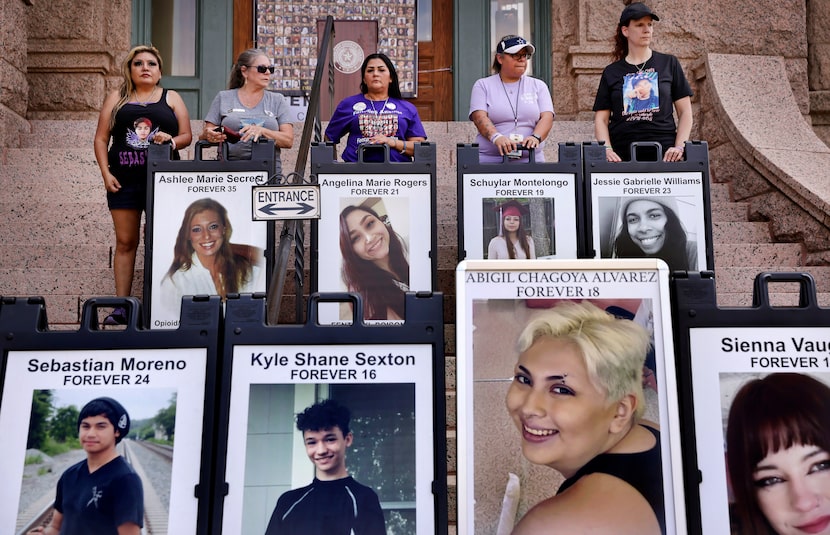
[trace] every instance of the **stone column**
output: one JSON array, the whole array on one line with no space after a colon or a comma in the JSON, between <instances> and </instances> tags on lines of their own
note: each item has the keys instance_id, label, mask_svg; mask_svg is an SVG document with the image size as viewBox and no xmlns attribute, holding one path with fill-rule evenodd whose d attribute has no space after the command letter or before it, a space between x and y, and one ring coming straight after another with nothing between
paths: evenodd
<instances>
[{"instance_id":1,"label":"stone column","mask_svg":"<svg viewBox=\"0 0 830 535\"><path fill-rule=\"evenodd\" d=\"M30 86L28 115L29 120L42 119L96 119L105 95L119 83L121 61L130 47L131 19L131 2L127 0L30 0L34 3L28 21L28 82Z\"/></svg>"},{"instance_id":2,"label":"stone column","mask_svg":"<svg viewBox=\"0 0 830 535\"><path fill-rule=\"evenodd\" d=\"M808 75L810 106L810 115L814 131L825 143L830 144L830 0L808 0L807 7Z\"/></svg>"},{"instance_id":3,"label":"stone column","mask_svg":"<svg viewBox=\"0 0 830 535\"><path fill-rule=\"evenodd\" d=\"M557 113L561 112L577 120L591 120L593 116L592 108L601 73L606 65L610 63L613 44L612 40L616 27L616 22L624 5L623 1L609 2L605 0L572 0L568 2L554 3L554 93L556 97Z\"/></svg>"},{"instance_id":4,"label":"stone column","mask_svg":"<svg viewBox=\"0 0 830 535\"><path fill-rule=\"evenodd\" d=\"M26 119L26 112L28 105L29 84L26 77L27 69L27 30L26 19L31 9L31 0L5 0L0 5L0 147L19 147L21 136L29 132L29 125Z\"/></svg>"}]
</instances>

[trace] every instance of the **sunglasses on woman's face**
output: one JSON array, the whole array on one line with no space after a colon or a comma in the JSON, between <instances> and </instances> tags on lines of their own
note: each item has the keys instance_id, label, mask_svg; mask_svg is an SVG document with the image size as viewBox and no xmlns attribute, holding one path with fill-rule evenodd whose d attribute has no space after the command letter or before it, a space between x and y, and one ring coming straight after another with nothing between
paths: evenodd
<instances>
[{"instance_id":1,"label":"sunglasses on woman's face","mask_svg":"<svg viewBox=\"0 0 830 535\"><path fill-rule=\"evenodd\" d=\"M532 54L528 53L519 53L517 54L508 54L510 57L517 61L526 60L530 60L532 56Z\"/></svg>"},{"instance_id":2,"label":"sunglasses on woman's face","mask_svg":"<svg viewBox=\"0 0 830 535\"><path fill-rule=\"evenodd\" d=\"M265 74L263 73L270 72L272 75L275 71L275 66L273 65L268 66L264 65L258 65L256 66L249 66L256 69L258 73Z\"/></svg>"}]
</instances>

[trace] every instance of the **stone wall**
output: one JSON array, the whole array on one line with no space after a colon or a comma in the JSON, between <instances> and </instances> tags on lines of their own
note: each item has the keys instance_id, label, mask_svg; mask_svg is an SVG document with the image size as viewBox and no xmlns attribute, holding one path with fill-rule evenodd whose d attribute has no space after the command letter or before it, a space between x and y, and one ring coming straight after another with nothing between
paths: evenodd
<instances>
[{"instance_id":1,"label":"stone wall","mask_svg":"<svg viewBox=\"0 0 830 535\"><path fill-rule=\"evenodd\" d=\"M3 55L0 59L0 146L16 146L18 133L27 131L24 119L94 119L106 93L118 84L118 64L131 45L131 0L5 0L0 8ZM691 3L679 0L648 0L648 4L661 16L655 31L655 49L679 56L695 91L695 118L699 117L699 92L694 71L700 68L706 53L780 56L786 59L788 78L803 114L826 141L830 140L830 21L830 0L759 0L751 3L702 0ZM621 9L632 0L558 0L552 3L552 85L554 101L559 119L591 120L593 99L602 68L609 62L612 38ZM697 127L692 137L699 137Z\"/></svg>"}]
</instances>

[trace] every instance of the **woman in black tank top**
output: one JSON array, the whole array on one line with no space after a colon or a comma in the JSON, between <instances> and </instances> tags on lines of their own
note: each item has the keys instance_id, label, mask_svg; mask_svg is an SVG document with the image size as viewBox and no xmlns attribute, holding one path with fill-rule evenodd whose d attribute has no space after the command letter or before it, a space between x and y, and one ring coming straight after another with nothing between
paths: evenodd
<instances>
[{"instance_id":1,"label":"woman in black tank top","mask_svg":"<svg viewBox=\"0 0 830 535\"><path fill-rule=\"evenodd\" d=\"M176 92L163 89L159 84L162 74L162 63L159 51L153 46L136 46L129 52L121 68L123 78L121 87L107 96L100 112L94 140L94 151L103 179L116 236L116 245L113 263L116 296L130 296L137 249L140 239L140 225L141 213L145 208L147 192L146 166L147 150L150 143L170 143L174 151L191 143L192 139L189 115L183 100ZM117 307L103 322L108 325L127 324L126 311Z\"/></svg>"}]
</instances>

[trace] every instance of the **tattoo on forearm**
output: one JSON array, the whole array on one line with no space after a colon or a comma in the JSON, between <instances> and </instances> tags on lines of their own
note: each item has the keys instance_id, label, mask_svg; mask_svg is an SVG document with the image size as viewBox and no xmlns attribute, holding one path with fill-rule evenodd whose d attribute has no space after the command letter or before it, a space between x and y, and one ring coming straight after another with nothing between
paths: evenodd
<instances>
[{"instance_id":1,"label":"tattoo on forearm","mask_svg":"<svg viewBox=\"0 0 830 535\"><path fill-rule=\"evenodd\" d=\"M493 134L495 134L497 130L491 121L490 121L488 116L477 117L474 121L474 123L481 133L482 132L485 136L489 137Z\"/></svg>"}]
</instances>

